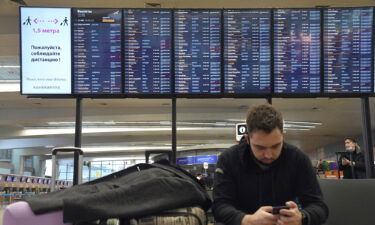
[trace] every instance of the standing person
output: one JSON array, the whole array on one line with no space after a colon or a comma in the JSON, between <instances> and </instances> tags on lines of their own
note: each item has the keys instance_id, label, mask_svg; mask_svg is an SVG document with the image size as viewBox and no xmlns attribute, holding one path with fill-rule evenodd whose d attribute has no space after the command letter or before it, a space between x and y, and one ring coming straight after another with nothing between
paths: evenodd
<instances>
[{"instance_id":1,"label":"standing person","mask_svg":"<svg viewBox=\"0 0 375 225\"><path fill-rule=\"evenodd\" d=\"M349 138L349 137L344 139L346 154L341 155L340 159L339 160L339 170L343 170L344 178L345 179L365 179L366 177L365 164L364 156L362 152L360 152L360 148L357 142L354 138ZM353 172L354 170L354 176L353 174L352 170Z\"/></svg>"},{"instance_id":2,"label":"standing person","mask_svg":"<svg viewBox=\"0 0 375 225\"><path fill-rule=\"evenodd\" d=\"M213 195L214 202L212 207L215 220L226 225L316 225L323 224L328 216L328 209L322 198L322 193L310 160L303 152L296 147L284 142L283 131L283 121L281 113L268 103L253 108L248 112L246 121L248 133L240 143L226 150L220 155L215 173ZM290 209L281 209L279 214L272 214L272 206L286 205Z\"/></svg>"}]
</instances>

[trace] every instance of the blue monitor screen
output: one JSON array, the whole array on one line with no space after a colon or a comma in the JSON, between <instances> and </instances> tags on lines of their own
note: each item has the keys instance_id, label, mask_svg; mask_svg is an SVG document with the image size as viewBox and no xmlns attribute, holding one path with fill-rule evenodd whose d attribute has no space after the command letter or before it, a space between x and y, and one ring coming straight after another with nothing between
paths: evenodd
<instances>
[{"instance_id":1,"label":"blue monitor screen","mask_svg":"<svg viewBox=\"0 0 375 225\"><path fill-rule=\"evenodd\" d=\"M321 40L321 18L319 9L275 9L274 14L274 93L320 93L320 60L321 50L320 46Z\"/></svg>"},{"instance_id":2,"label":"blue monitor screen","mask_svg":"<svg viewBox=\"0 0 375 225\"><path fill-rule=\"evenodd\" d=\"M155 10L133 9L126 9L124 12L124 59L125 81L125 93L136 94L171 94L171 72L172 34L172 10Z\"/></svg>"},{"instance_id":3,"label":"blue monitor screen","mask_svg":"<svg viewBox=\"0 0 375 225\"><path fill-rule=\"evenodd\" d=\"M213 94L221 92L221 22L221 10L176 10L174 16L175 56L175 93L180 94Z\"/></svg>"},{"instance_id":4,"label":"blue monitor screen","mask_svg":"<svg viewBox=\"0 0 375 225\"><path fill-rule=\"evenodd\" d=\"M373 19L373 8L331 8L324 11L324 91L328 93L362 93L371 92L373 75L372 74L372 41Z\"/></svg>"},{"instance_id":5,"label":"blue monitor screen","mask_svg":"<svg viewBox=\"0 0 375 225\"><path fill-rule=\"evenodd\" d=\"M271 51L270 47L271 35L271 15L270 10L224 10L224 93L270 93L271 67Z\"/></svg>"},{"instance_id":6,"label":"blue monitor screen","mask_svg":"<svg viewBox=\"0 0 375 225\"><path fill-rule=\"evenodd\" d=\"M74 88L74 93L79 94L120 94L122 91L122 78L121 41L121 32L122 14L120 9L73 9L72 13L73 29L73 48Z\"/></svg>"}]
</instances>

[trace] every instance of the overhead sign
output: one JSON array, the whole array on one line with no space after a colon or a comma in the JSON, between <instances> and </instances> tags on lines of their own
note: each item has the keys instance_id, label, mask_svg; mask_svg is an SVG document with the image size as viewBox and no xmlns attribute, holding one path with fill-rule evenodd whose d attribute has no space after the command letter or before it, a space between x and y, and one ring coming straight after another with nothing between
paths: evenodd
<instances>
[{"instance_id":1,"label":"overhead sign","mask_svg":"<svg viewBox=\"0 0 375 225\"><path fill-rule=\"evenodd\" d=\"M21 62L22 94L71 94L71 12L70 8L54 8L20 7L20 14L21 38Z\"/></svg>"},{"instance_id":2,"label":"overhead sign","mask_svg":"<svg viewBox=\"0 0 375 225\"><path fill-rule=\"evenodd\" d=\"M205 163L213 164L217 163L217 157L218 159L217 155L207 155L203 156L196 156L195 163L196 164L201 164L207 162Z\"/></svg>"},{"instance_id":3,"label":"overhead sign","mask_svg":"<svg viewBox=\"0 0 375 225\"><path fill-rule=\"evenodd\" d=\"M193 156L188 156L186 157L177 158L176 160L176 163L179 165L191 165L195 163L195 157Z\"/></svg>"},{"instance_id":4,"label":"overhead sign","mask_svg":"<svg viewBox=\"0 0 375 225\"><path fill-rule=\"evenodd\" d=\"M247 127L246 123L240 123L236 124L236 140L239 141L240 141L243 136L243 135L247 133Z\"/></svg>"},{"instance_id":5,"label":"overhead sign","mask_svg":"<svg viewBox=\"0 0 375 225\"><path fill-rule=\"evenodd\" d=\"M202 164L202 165L205 163L209 164L213 164L217 163L218 157L217 155L206 155L202 156L190 156L177 158L176 161L178 165L185 165Z\"/></svg>"}]
</instances>

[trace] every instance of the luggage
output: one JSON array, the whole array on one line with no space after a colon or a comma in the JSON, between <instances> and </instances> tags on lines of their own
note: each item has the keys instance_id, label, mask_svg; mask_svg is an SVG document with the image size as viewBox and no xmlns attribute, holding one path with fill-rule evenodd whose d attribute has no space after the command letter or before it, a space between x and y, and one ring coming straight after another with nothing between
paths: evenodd
<instances>
[{"instance_id":1,"label":"luggage","mask_svg":"<svg viewBox=\"0 0 375 225\"><path fill-rule=\"evenodd\" d=\"M198 207L186 207L188 208L183 208L165 211L154 216L151 216L140 218L137 220L137 225L203 225L207 224L207 221L205 212L202 208Z\"/></svg>"},{"instance_id":2,"label":"luggage","mask_svg":"<svg viewBox=\"0 0 375 225\"><path fill-rule=\"evenodd\" d=\"M130 220L140 225L204 225L207 223L205 212L209 207L211 202L207 194L191 175L185 171L171 166L159 164L138 164L127 169L87 183L41 196L33 199L29 199L28 202L20 202L10 205L5 209L3 225L64 225L63 221L76 221L75 225L99 224L124 225L129 224L129 218L137 218ZM202 208L192 207L177 209L172 208L184 207L184 204L200 205ZM138 193L140 198L146 198L151 204L144 204L143 200L138 198ZM115 218L120 215L125 219ZM114 200L107 201L110 196ZM56 207L57 211L49 210ZM102 198L92 198L93 196L102 197ZM31 210L31 205L32 207L37 216ZM166 187L171 190L165 192ZM155 192L164 194L155 195ZM100 204L96 204L99 200ZM64 211L60 208L64 207Z\"/></svg>"},{"instance_id":3,"label":"luggage","mask_svg":"<svg viewBox=\"0 0 375 225\"><path fill-rule=\"evenodd\" d=\"M137 225L207 225L207 219L205 211L199 207L185 207L187 208L182 208L164 211L155 215L147 216L135 219L128 220L116 219L111 219L99 221L87 222L79 223L75 225Z\"/></svg>"},{"instance_id":4,"label":"luggage","mask_svg":"<svg viewBox=\"0 0 375 225\"><path fill-rule=\"evenodd\" d=\"M52 212L39 215L35 215L27 202L20 201L9 205L5 208L3 216L3 225L67 225L72 223L63 223L63 210ZM52 174L51 191L55 190L56 182L56 157L58 153L65 152L74 152L74 168L73 185L81 184L82 176L82 169L83 153L80 148L70 147L64 148L54 148L52 151Z\"/></svg>"},{"instance_id":5,"label":"luggage","mask_svg":"<svg viewBox=\"0 0 375 225\"><path fill-rule=\"evenodd\" d=\"M35 215L32 211L27 202L20 201L12 204L6 207L4 211L3 218L3 225L71 225L71 223L63 223L63 214L62 210L57 211L55 212L47 213L40 215Z\"/></svg>"}]
</instances>

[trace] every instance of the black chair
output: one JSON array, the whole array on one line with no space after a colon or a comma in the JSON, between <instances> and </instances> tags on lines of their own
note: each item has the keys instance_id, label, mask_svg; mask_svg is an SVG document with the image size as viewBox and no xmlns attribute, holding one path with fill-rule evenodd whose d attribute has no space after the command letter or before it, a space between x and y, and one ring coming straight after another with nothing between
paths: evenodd
<instances>
[{"instance_id":1,"label":"black chair","mask_svg":"<svg viewBox=\"0 0 375 225\"><path fill-rule=\"evenodd\" d=\"M320 185L323 193L324 199L329 208L329 217L325 225L374 225L375 211L375 179L358 179L354 180L350 179L342 180L337 180L319 179Z\"/></svg>"}]
</instances>

